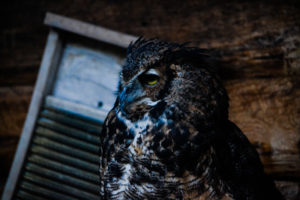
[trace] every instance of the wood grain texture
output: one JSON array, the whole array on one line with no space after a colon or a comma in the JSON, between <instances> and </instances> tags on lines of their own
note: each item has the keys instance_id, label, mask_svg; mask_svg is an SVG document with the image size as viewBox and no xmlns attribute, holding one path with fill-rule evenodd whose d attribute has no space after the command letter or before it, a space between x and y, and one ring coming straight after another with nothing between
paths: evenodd
<instances>
[{"instance_id":1,"label":"wood grain texture","mask_svg":"<svg viewBox=\"0 0 300 200\"><path fill-rule=\"evenodd\" d=\"M0 164L1 168L0 173L0 194L3 189L6 179L8 175L20 135L22 131L23 124L25 120L31 97L33 89L33 86L16 86L14 87L0 87L0 141Z\"/></svg>"},{"instance_id":2,"label":"wood grain texture","mask_svg":"<svg viewBox=\"0 0 300 200\"><path fill-rule=\"evenodd\" d=\"M2 193L2 191L4 188L5 182L10 169L11 163L13 159L16 148L17 147L18 137L11 137L8 136L4 137L0 137L0 143L1 147L0 152L0 164L1 168L0 175L0 193Z\"/></svg>"},{"instance_id":3,"label":"wood grain texture","mask_svg":"<svg viewBox=\"0 0 300 200\"><path fill-rule=\"evenodd\" d=\"M277 78L275 79L255 79L240 81L227 81L226 84L230 99L230 119L235 122L255 145L259 148L261 153L299 153L298 145L300 136L299 132L300 126L300 97L299 82L290 78Z\"/></svg>"},{"instance_id":4,"label":"wood grain texture","mask_svg":"<svg viewBox=\"0 0 300 200\"><path fill-rule=\"evenodd\" d=\"M10 87L0 87L0 122L1 126L0 127L0 137L14 137L18 138L22 130L23 124L25 120L28 108L33 90L33 86L14 86Z\"/></svg>"},{"instance_id":5,"label":"wood grain texture","mask_svg":"<svg viewBox=\"0 0 300 200\"><path fill-rule=\"evenodd\" d=\"M292 78L274 78L272 79L252 79L241 81L236 80L232 81L227 81L225 84L231 100L229 114L232 121L236 123L247 136L251 142L255 145L260 154L265 167L265 171L269 174L278 179L287 179L300 180L300 175L299 173L300 165L299 146L300 142L300 96L299 81Z\"/></svg>"}]
</instances>

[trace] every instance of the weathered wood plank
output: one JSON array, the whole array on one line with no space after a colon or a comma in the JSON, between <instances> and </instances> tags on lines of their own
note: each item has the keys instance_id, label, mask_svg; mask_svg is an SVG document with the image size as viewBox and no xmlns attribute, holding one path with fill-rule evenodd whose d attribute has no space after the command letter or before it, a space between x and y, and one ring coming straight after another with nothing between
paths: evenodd
<instances>
[{"instance_id":1,"label":"weathered wood plank","mask_svg":"<svg viewBox=\"0 0 300 200\"><path fill-rule=\"evenodd\" d=\"M299 81L289 78L279 78L275 79L259 79L240 81L229 81L225 84L229 94L230 100L230 119L236 123L247 136L251 142L255 145L260 154L265 167L266 172L279 179L295 179L300 180L300 158L299 154L300 132L300 96Z\"/></svg>"},{"instance_id":2,"label":"weathered wood plank","mask_svg":"<svg viewBox=\"0 0 300 200\"><path fill-rule=\"evenodd\" d=\"M300 140L300 98L299 81L289 78L278 78L276 79L258 79L239 81L229 81L225 83L230 99L230 119L236 123L248 137L259 149L261 153L275 153L279 152L284 153L299 153L299 149L298 144Z\"/></svg>"},{"instance_id":3,"label":"weathered wood plank","mask_svg":"<svg viewBox=\"0 0 300 200\"><path fill-rule=\"evenodd\" d=\"M53 131L50 129L45 128L41 127L37 127L35 131L38 136L46 137L46 138L62 143L73 146L76 148L91 152L97 154L99 151L99 146L91 144L88 143L78 139L73 138L57 132Z\"/></svg>"},{"instance_id":4,"label":"weathered wood plank","mask_svg":"<svg viewBox=\"0 0 300 200\"><path fill-rule=\"evenodd\" d=\"M89 181L94 183L97 184L99 183L99 177L96 175L92 173L82 170L80 170L71 166L67 165L39 156L35 155L31 155L28 159L29 163L26 166L29 171L32 166L32 163L34 163L38 165L43 166L46 168L50 169L74 176L83 180ZM42 170L42 168L39 169Z\"/></svg>"},{"instance_id":5,"label":"weathered wood plank","mask_svg":"<svg viewBox=\"0 0 300 200\"><path fill-rule=\"evenodd\" d=\"M50 26L78 34L83 36L92 38L107 43L119 46L125 48L132 42L136 40L138 38L137 37L111 30L109 29L84 22L70 18L61 16L53 13L47 13L46 16L44 23Z\"/></svg>"},{"instance_id":6,"label":"weathered wood plank","mask_svg":"<svg viewBox=\"0 0 300 200\"><path fill-rule=\"evenodd\" d=\"M278 180L286 180L299 181L300 177L299 172L300 167L300 163L299 154L298 153L292 154L294 153L276 153L274 154L260 154L260 157L264 165L265 172L275 179Z\"/></svg>"},{"instance_id":7,"label":"weathered wood plank","mask_svg":"<svg viewBox=\"0 0 300 200\"><path fill-rule=\"evenodd\" d=\"M2 193L12 162L18 142L26 116L30 101L33 89L33 86L15 86L11 87L0 87L0 141L0 164L1 168L0 173L0 193Z\"/></svg>"},{"instance_id":8,"label":"weathered wood plank","mask_svg":"<svg viewBox=\"0 0 300 200\"><path fill-rule=\"evenodd\" d=\"M12 67L8 66L2 66L0 69L0 86L4 87L6 86L25 85L32 85L35 83L39 67L38 64L30 66L19 66L16 64L17 66Z\"/></svg>"},{"instance_id":9,"label":"weathered wood plank","mask_svg":"<svg viewBox=\"0 0 300 200\"><path fill-rule=\"evenodd\" d=\"M99 134L101 134L102 127L102 123L98 123L100 122L95 120L89 120L92 118L83 118L82 115L77 115L74 113L69 112L65 112L61 110L57 110L49 107L47 107L47 109L41 111L40 116L52 120L54 120L65 125L74 127L75 128L86 131L97 136L99 136Z\"/></svg>"},{"instance_id":10,"label":"weathered wood plank","mask_svg":"<svg viewBox=\"0 0 300 200\"><path fill-rule=\"evenodd\" d=\"M44 147L55 151L58 151L64 154L70 155L70 156L85 160L92 163L97 164L98 164L99 160L98 156L94 154L77 148L71 147L67 145L57 142L54 141L44 137L36 136L35 137L33 140L33 143Z\"/></svg>"},{"instance_id":11,"label":"weathered wood plank","mask_svg":"<svg viewBox=\"0 0 300 200\"><path fill-rule=\"evenodd\" d=\"M99 167L97 164L89 163L91 162L86 162L81 159L75 158L71 156L54 151L38 145L33 145L30 151L42 157L46 158L62 163L64 163L73 167L77 168L93 173L98 173L99 169Z\"/></svg>"},{"instance_id":12,"label":"weathered wood plank","mask_svg":"<svg viewBox=\"0 0 300 200\"><path fill-rule=\"evenodd\" d=\"M70 195L73 196L73 195L77 197L78 198L85 199L98 200L99 198L99 196L90 193L67 185L59 183L61 182L50 180L50 179L39 176L32 173L30 173L26 172L24 175L24 179L37 185L46 187L47 188L55 190L53 191L58 191L64 194Z\"/></svg>"},{"instance_id":13,"label":"weathered wood plank","mask_svg":"<svg viewBox=\"0 0 300 200\"><path fill-rule=\"evenodd\" d=\"M102 111L107 112L113 107L113 103L116 97L114 93L116 90L118 82L119 74L121 67L118 62L125 57L120 57L114 53L109 53L101 51L101 49L92 49L83 45L67 43L64 48L60 63L59 64L55 82L51 94L55 97L99 109Z\"/></svg>"},{"instance_id":14,"label":"weathered wood plank","mask_svg":"<svg viewBox=\"0 0 300 200\"><path fill-rule=\"evenodd\" d=\"M7 179L7 176L10 170L11 165L15 152L18 143L18 139L20 138L16 137L12 136L13 137L7 136L1 136L0 139L0 147L1 145L0 152L0 164L1 168L0 173L0 193L2 193L2 191L4 188L5 183ZM1 134L4 135L4 133Z\"/></svg>"},{"instance_id":15,"label":"weathered wood plank","mask_svg":"<svg viewBox=\"0 0 300 200\"><path fill-rule=\"evenodd\" d=\"M22 181L21 180L20 185L22 189L20 190L30 191L30 192L35 194L39 196L43 196L49 199L66 200L66 199L71 200L78 200L78 198L73 197L69 195L64 194L50 189L46 189L42 187L32 183L26 181Z\"/></svg>"},{"instance_id":16,"label":"weathered wood plank","mask_svg":"<svg viewBox=\"0 0 300 200\"><path fill-rule=\"evenodd\" d=\"M60 172L48 169L31 163L26 166L26 168L30 174L31 173L32 173L40 175L40 176L48 178L52 180L57 180L58 182L62 182L76 187L83 188L83 189L94 193L98 193L98 185L94 183L89 182L75 177L64 174Z\"/></svg>"},{"instance_id":17,"label":"weathered wood plank","mask_svg":"<svg viewBox=\"0 0 300 200\"><path fill-rule=\"evenodd\" d=\"M58 132L65 134L65 135L73 137L78 139L79 140L87 142L95 145L99 145L100 141L100 138L97 136L91 134L87 134L87 133L81 130L61 124L55 121L44 118L39 118L41 119L37 120L37 124L41 126L52 130Z\"/></svg>"},{"instance_id":18,"label":"weathered wood plank","mask_svg":"<svg viewBox=\"0 0 300 200\"><path fill-rule=\"evenodd\" d=\"M33 90L33 86L15 86L11 87L0 87L0 122L1 126L0 127L0 136L3 137L15 136L18 137L21 133L24 121L27 113Z\"/></svg>"},{"instance_id":19,"label":"weathered wood plank","mask_svg":"<svg viewBox=\"0 0 300 200\"><path fill-rule=\"evenodd\" d=\"M27 192L21 190L20 192L19 190L16 196L23 200L33 200L31 199L40 200L47 200L47 199L40 196L31 194Z\"/></svg>"}]
</instances>

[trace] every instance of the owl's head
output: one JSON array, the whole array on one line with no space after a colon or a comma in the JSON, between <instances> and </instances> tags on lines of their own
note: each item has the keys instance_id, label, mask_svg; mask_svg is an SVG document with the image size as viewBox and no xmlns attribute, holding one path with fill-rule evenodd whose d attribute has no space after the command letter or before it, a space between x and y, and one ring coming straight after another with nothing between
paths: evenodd
<instances>
[{"instance_id":1,"label":"owl's head","mask_svg":"<svg viewBox=\"0 0 300 200\"><path fill-rule=\"evenodd\" d=\"M206 50L196 48L188 47L184 44L169 43L154 39L147 40L140 38L133 44L128 47L126 61L120 75L119 89L117 101L117 105L121 111L123 116L134 121L139 119L147 113L153 118L157 118L164 112L174 118L184 118L187 120L195 120L204 117L213 117L211 118L227 117L227 113L228 101L226 92L216 74L215 66L211 65L212 57L208 55Z\"/></svg>"}]
</instances>

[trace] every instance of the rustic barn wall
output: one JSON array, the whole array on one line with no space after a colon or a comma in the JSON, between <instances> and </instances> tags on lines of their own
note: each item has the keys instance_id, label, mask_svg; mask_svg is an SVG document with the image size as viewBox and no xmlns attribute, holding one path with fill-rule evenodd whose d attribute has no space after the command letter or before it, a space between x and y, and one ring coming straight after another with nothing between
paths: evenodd
<instances>
[{"instance_id":1,"label":"rustic barn wall","mask_svg":"<svg viewBox=\"0 0 300 200\"><path fill-rule=\"evenodd\" d=\"M22 1L14 0L6 1L1 5L0 60L0 164L1 168L0 179L1 183L0 193L7 175L26 115L46 40L48 28L43 25L45 12L49 11L134 35L143 35L147 37L158 37L165 40L179 42L192 41L195 46L213 49L221 56L222 67L220 71L231 100L230 105L230 117L244 132L258 149L266 167L266 171L279 180L278 184L289 199L295 199L300 198L299 182L300 178L299 170L300 166L299 146L300 140L300 2L296 0L284 1L232 1L204 0L200 1L192 0L187 2L166 0L167 1L149 0L141 1L135 0L131 1L109 0L104 1L84 0L63 0L59 1L33 0Z\"/></svg>"}]
</instances>

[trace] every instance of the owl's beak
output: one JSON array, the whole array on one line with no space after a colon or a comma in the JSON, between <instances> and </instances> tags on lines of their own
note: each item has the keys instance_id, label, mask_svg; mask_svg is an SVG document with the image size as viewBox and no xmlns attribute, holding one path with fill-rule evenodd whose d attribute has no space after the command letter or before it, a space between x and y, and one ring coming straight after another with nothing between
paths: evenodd
<instances>
[{"instance_id":1,"label":"owl's beak","mask_svg":"<svg viewBox=\"0 0 300 200\"><path fill-rule=\"evenodd\" d=\"M133 87L125 87L122 91L119 96L119 104L121 111L128 114L129 113L130 113L132 109L130 108L134 105L132 104L135 103L142 99L144 95L144 93L141 86L140 86L136 84L135 83Z\"/></svg>"}]
</instances>

